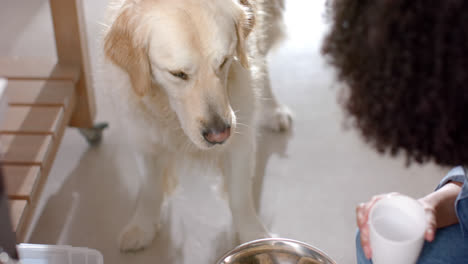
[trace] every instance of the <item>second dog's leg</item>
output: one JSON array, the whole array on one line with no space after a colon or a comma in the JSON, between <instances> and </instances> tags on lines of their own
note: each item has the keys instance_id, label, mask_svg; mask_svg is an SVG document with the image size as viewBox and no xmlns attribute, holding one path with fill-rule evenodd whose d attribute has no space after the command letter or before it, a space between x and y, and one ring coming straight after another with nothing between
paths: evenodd
<instances>
[{"instance_id":1,"label":"second dog's leg","mask_svg":"<svg viewBox=\"0 0 468 264\"><path fill-rule=\"evenodd\" d=\"M148 246L153 240L157 231L160 219L160 215L161 205L164 198L163 175L165 167L165 160L155 155L143 154L136 154L139 171L143 177L140 188L138 198L136 210L131 220L123 230L119 237L119 246L122 251L133 251L142 249Z\"/></svg>"},{"instance_id":2,"label":"second dog's leg","mask_svg":"<svg viewBox=\"0 0 468 264\"><path fill-rule=\"evenodd\" d=\"M261 64L262 70L261 78L262 94L261 108L260 110L261 116L260 118L262 126L277 132L282 131L286 131L290 129L292 122L292 114L288 107L278 102L272 90L267 62L265 58L265 62Z\"/></svg>"},{"instance_id":3,"label":"second dog's leg","mask_svg":"<svg viewBox=\"0 0 468 264\"><path fill-rule=\"evenodd\" d=\"M255 162L255 139L253 129L245 129L239 137L240 140L232 143L230 152L226 155L226 159L224 163L225 174L229 198L229 202L232 213L234 225L239 239L242 243L256 239L265 238L270 236L267 230L261 222L255 210L252 192L252 184Z\"/></svg>"}]
</instances>

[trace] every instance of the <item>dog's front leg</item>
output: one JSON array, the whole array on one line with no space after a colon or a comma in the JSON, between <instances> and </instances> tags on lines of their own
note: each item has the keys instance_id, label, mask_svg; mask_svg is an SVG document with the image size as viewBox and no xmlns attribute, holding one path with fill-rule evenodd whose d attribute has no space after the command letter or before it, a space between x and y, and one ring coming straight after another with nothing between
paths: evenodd
<instances>
[{"instance_id":1,"label":"dog's front leg","mask_svg":"<svg viewBox=\"0 0 468 264\"><path fill-rule=\"evenodd\" d=\"M226 159L224 163L225 175L229 198L229 203L232 213L234 226L239 240L242 243L256 239L265 238L270 236L267 230L260 220L255 210L252 192L253 191L252 184L255 162L255 155L256 147L254 131L251 129L245 129L242 133L238 135L236 142L232 142L231 149L226 155Z\"/></svg>"},{"instance_id":2,"label":"dog's front leg","mask_svg":"<svg viewBox=\"0 0 468 264\"><path fill-rule=\"evenodd\" d=\"M163 175L168 160L152 154L145 154L139 153L135 155L139 171L142 177L142 179L138 195L138 199L136 209L131 220L123 230L119 237L119 246L122 251L133 251L142 249L148 246L153 241L159 225L161 206L164 198Z\"/></svg>"}]
</instances>

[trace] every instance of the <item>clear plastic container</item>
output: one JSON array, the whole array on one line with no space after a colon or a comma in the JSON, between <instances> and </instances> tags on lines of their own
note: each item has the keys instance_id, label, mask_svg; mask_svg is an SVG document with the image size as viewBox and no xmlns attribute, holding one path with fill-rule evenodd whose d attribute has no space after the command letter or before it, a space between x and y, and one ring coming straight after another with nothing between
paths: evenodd
<instances>
[{"instance_id":1,"label":"clear plastic container","mask_svg":"<svg viewBox=\"0 0 468 264\"><path fill-rule=\"evenodd\" d=\"M103 264L103 256L99 251L92 249L67 246L44 245L28 244L21 244L17 247L21 259L20 263L23 264Z\"/></svg>"}]
</instances>

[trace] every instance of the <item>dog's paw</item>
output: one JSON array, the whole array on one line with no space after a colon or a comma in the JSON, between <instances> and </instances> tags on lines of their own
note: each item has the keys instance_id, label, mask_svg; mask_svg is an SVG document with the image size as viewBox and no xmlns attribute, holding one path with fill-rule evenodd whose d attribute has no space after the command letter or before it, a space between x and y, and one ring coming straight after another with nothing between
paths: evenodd
<instances>
[{"instance_id":1,"label":"dog's paw","mask_svg":"<svg viewBox=\"0 0 468 264\"><path fill-rule=\"evenodd\" d=\"M154 224L149 222L136 220L131 222L124 228L119 237L118 240L120 250L125 252L128 251L136 251L141 250L145 248L150 245L154 238L156 232L156 228Z\"/></svg>"},{"instance_id":2,"label":"dog's paw","mask_svg":"<svg viewBox=\"0 0 468 264\"><path fill-rule=\"evenodd\" d=\"M266 128L275 132L282 132L290 130L292 125L292 113L288 107L284 105L278 105L276 106L266 106L263 112L262 121L262 126Z\"/></svg>"}]
</instances>

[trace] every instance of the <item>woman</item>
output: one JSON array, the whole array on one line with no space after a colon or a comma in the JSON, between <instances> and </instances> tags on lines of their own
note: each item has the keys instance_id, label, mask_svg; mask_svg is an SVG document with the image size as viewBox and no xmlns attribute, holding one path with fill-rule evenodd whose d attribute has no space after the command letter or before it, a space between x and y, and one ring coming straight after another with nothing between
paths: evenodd
<instances>
[{"instance_id":1,"label":"woman","mask_svg":"<svg viewBox=\"0 0 468 264\"><path fill-rule=\"evenodd\" d=\"M331 5L332 27L324 42L323 51L331 65L336 67L339 80L343 82L344 107L365 140L374 146L379 152L394 155L404 153L409 163L413 162L422 163L430 161L446 166L468 165L468 0L335 0ZM435 191L419 200L426 210L428 223L425 237L427 241L417 263L468 263L468 185L465 168L456 166L441 182ZM369 244L368 214L375 202L387 194L374 196L370 201L357 207L357 221L360 231L357 238L357 253L358 263L371 263L372 251Z\"/></svg>"}]
</instances>

